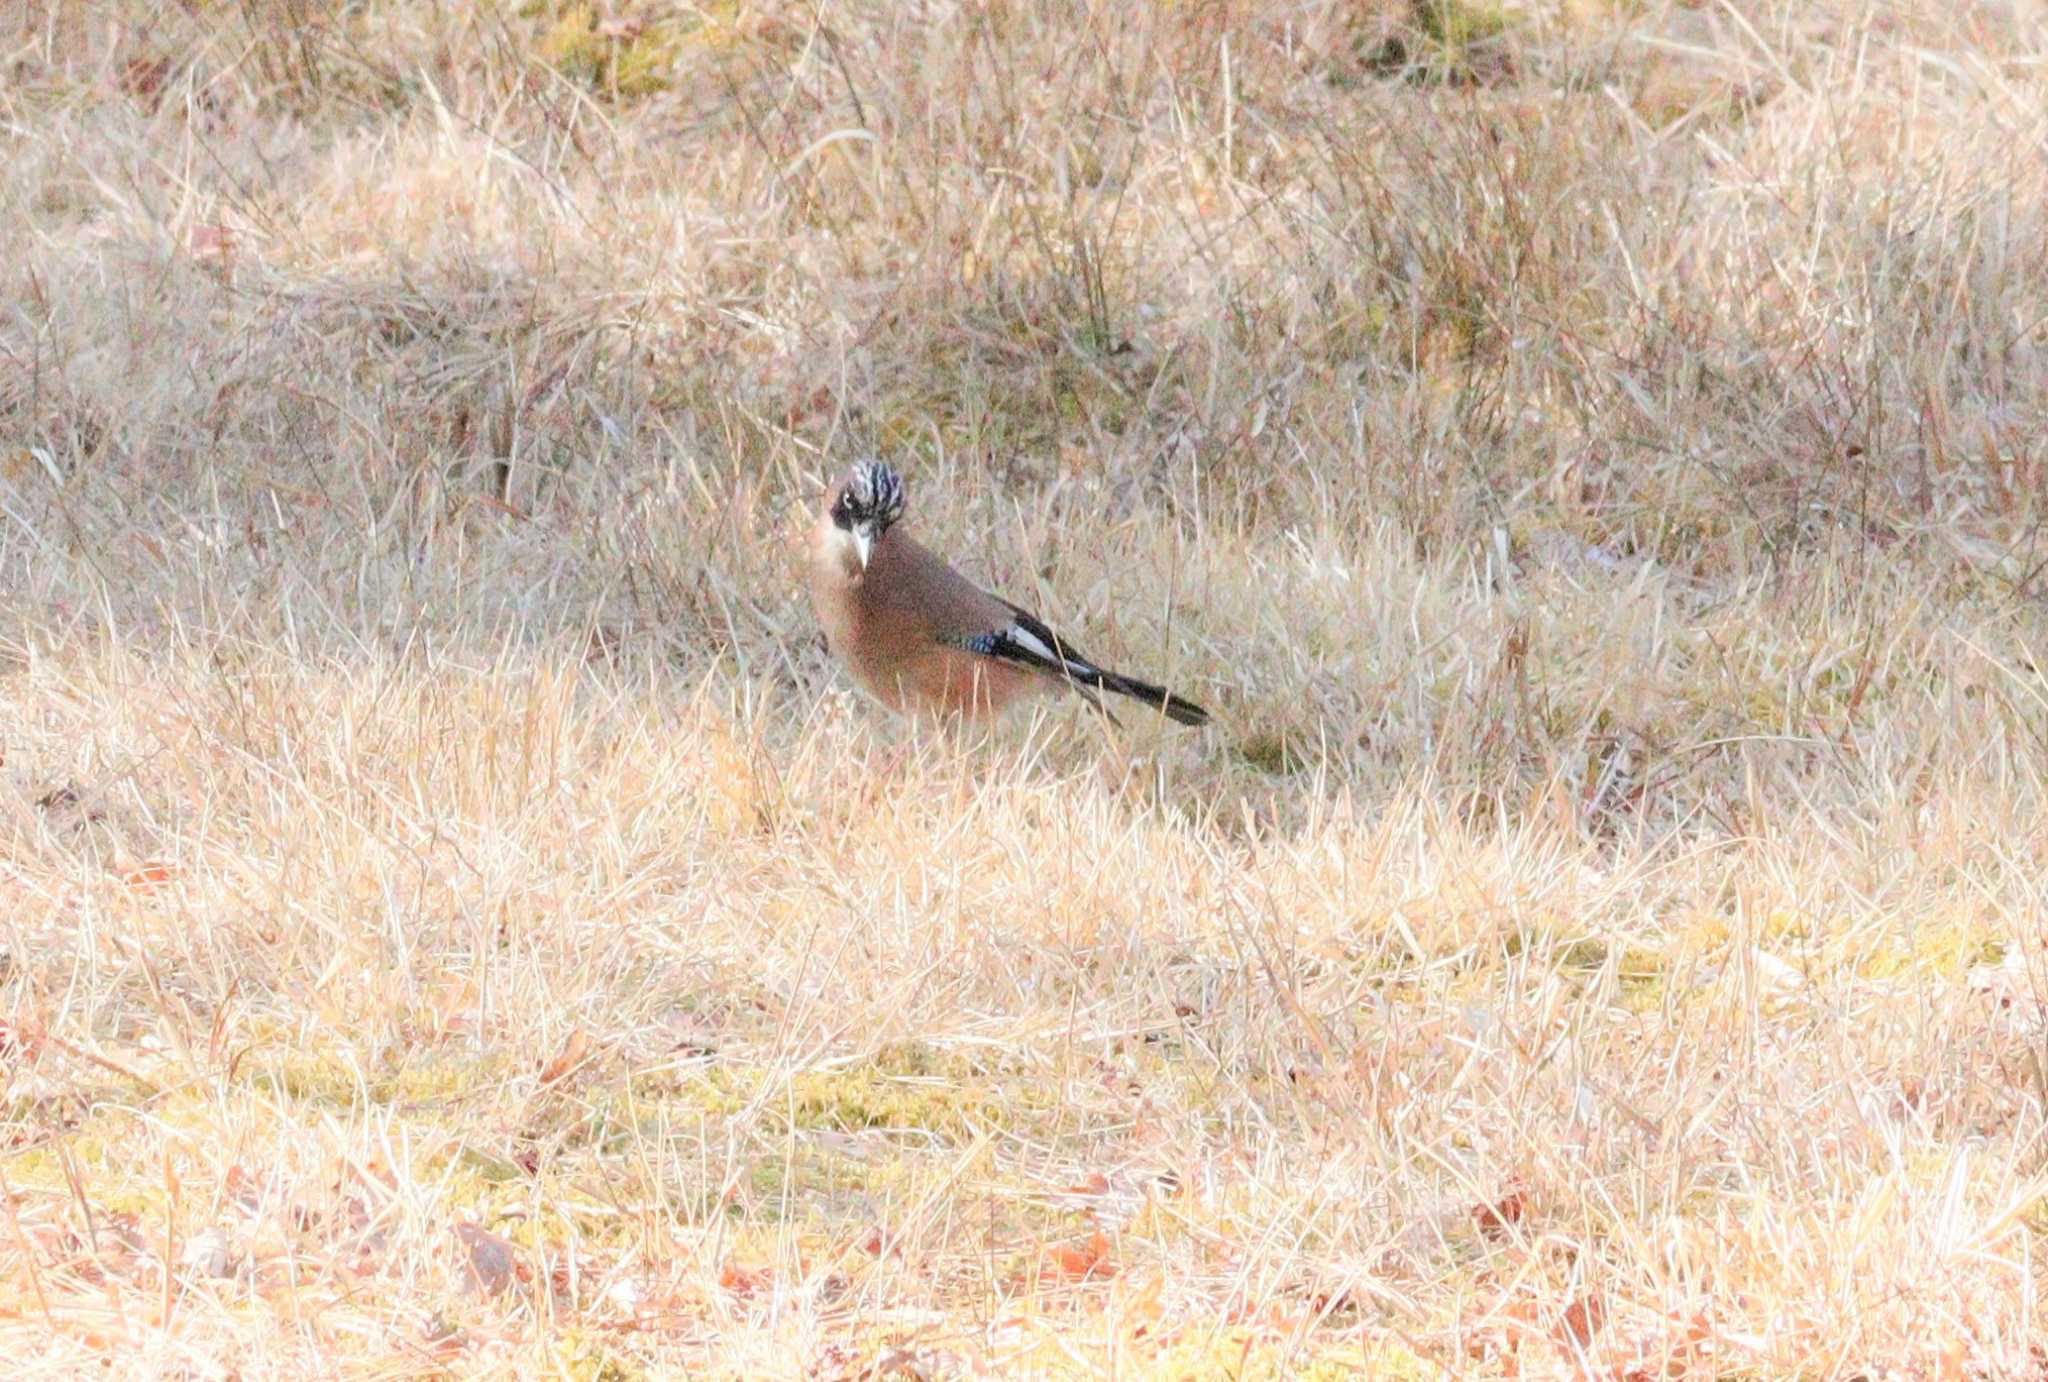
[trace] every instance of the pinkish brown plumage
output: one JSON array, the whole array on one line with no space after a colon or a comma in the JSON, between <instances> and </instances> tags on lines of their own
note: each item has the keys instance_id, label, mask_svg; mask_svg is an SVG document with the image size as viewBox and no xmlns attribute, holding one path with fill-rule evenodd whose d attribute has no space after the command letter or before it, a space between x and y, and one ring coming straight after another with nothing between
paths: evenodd
<instances>
[{"instance_id":1,"label":"pinkish brown plumage","mask_svg":"<svg viewBox=\"0 0 2048 1382\"><path fill-rule=\"evenodd\" d=\"M1153 685L1098 668L1031 615L972 584L897 526L906 505L902 480L890 467L870 460L855 466L833 487L813 534L810 581L813 602L830 647L865 690L899 713L979 719L997 715L1017 702L1066 685L1100 706L1099 691L1135 698L1183 724L1200 725L1209 719L1202 707Z\"/></svg>"}]
</instances>

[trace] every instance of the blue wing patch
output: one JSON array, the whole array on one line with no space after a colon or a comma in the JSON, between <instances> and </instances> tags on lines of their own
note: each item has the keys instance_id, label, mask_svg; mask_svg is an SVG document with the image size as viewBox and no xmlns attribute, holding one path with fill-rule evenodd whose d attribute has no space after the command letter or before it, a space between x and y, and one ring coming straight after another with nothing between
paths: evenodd
<instances>
[{"instance_id":1,"label":"blue wing patch","mask_svg":"<svg viewBox=\"0 0 2048 1382\"><path fill-rule=\"evenodd\" d=\"M993 632L985 632L980 634L969 636L958 636L945 640L962 650L982 656L997 656L1002 636Z\"/></svg>"}]
</instances>

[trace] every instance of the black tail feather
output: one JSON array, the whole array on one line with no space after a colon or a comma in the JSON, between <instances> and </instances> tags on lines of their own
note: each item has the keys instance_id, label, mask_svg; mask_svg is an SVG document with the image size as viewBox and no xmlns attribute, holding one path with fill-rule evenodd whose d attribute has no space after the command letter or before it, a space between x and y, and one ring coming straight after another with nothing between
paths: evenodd
<instances>
[{"instance_id":1,"label":"black tail feather","mask_svg":"<svg viewBox=\"0 0 2048 1382\"><path fill-rule=\"evenodd\" d=\"M969 644L975 652L1062 675L1113 722L1117 722L1090 689L1120 694L1156 708L1173 721L1188 726L1204 726L1211 718L1204 708L1161 687L1098 668L1021 607L1005 602L1016 617L1014 628L993 632Z\"/></svg>"},{"instance_id":2,"label":"black tail feather","mask_svg":"<svg viewBox=\"0 0 2048 1382\"><path fill-rule=\"evenodd\" d=\"M1200 726L1208 723L1210 716L1206 709L1182 696L1155 685L1092 667L1069 664L1069 674L1074 681L1131 698L1159 710L1172 721L1189 726Z\"/></svg>"}]
</instances>

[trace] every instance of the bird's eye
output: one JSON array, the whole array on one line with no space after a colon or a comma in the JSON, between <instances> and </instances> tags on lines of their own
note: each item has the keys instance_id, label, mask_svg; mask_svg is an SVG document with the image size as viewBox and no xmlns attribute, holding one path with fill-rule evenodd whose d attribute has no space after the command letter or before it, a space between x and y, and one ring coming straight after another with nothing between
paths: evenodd
<instances>
[{"instance_id":1,"label":"bird's eye","mask_svg":"<svg viewBox=\"0 0 2048 1382\"><path fill-rule=\"evenodd\" d=\"M843 495L834 505L831 511L831 518L836 526L843 529L851 527L852 519L851 509Z\"/></svg>"}]
</instances>

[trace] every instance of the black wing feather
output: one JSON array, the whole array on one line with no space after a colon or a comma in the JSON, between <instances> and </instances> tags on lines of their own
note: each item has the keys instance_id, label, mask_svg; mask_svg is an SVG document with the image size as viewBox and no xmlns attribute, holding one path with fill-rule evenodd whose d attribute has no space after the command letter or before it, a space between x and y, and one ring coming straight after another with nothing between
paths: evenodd
<instances>
[{"instance_id":1,"label":"black wing feather","mask_svg":"<svg viewBox=\"0 0 2048 1382\"><path fill-rule=\"evenodd\" d=\"M1115 718L1095 693L1102 691L1125 695L1159 709L1171 719L1187 725L1205 724L1210 716L1202 707L1165 689L1100 668L1028 611L1004 600L1015 621L1009 628L989 631L958 643L972 652L1061 677L1115 724Z\"/></svg>"}]
</instances>

